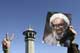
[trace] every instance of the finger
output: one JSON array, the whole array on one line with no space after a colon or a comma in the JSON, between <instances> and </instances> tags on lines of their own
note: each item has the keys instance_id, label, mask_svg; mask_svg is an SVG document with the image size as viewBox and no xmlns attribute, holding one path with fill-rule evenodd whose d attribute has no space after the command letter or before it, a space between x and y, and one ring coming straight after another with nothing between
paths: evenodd
<instances>
[{"instance_id":1,"label":"finger","mask_svg":"<svg viewBox=\"0 0 80 53\"><path fill-rule=\"evenodd\" d=\"M14 34L13 32L10 38L11 42L14 38Z\"/></svg>"},{"instance_id":2,"label":"finger","mask_svg":"<svg viewBox=\"0 0 80 53\"><path fill-rule=\"evenodd\" d=\"M6 34L6 39L8 39L8 31Z\"/></svg>"},{"instance_id":3,"label":"finger","mask_svg":"<svg viewBox=\"0 0 80 53\"><path fill-rule=\"evenodd\" d=\"M68 26L71 28L73 28L73 26Z\"/></svg>"}]
</instances>

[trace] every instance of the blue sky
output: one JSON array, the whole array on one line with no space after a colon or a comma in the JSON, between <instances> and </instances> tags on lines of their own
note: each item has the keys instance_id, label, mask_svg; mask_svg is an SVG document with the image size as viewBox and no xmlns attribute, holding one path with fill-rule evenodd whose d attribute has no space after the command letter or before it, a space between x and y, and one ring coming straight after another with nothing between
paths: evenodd
<instances>
[{"instance_id":1,"label":"blue sky","mask_svg":"<svg viewBox=\"0 0 80 53\"><path fill-rule=\"evenodd\" d=\"M42 43L42 40L44 29L46 18L47 12L50 11L55 12L53 11L57 12L55 11L60 12L71 13L72 15L72 24L77 32L78 33L75 40L77 44L78 43L80 46L80 40L79 42L80 38L79 40L80 36L80 31L79 33L80 27L78 26L80 26L79 22L80 23L79 19L80 20L79 16L80 17L79 13L80 15L80 9L79 4L80 6L80 1L78 0L0 0L0 49L1 47L0 52L2 53L2 49L1 42L4 37L5 37L5 33L8 32L10 33L8 34L14 33L15 35L15 37L13 41L12 40L11 49L11 53L25 53L25 46L24 37L22 33L23 33L23 31L27 29L28 25L32 25L34 29L37 33L35 41L35 53L67 53L67 48L63 47L59 47L47 45Z\"/></svg>"}]
</instances>

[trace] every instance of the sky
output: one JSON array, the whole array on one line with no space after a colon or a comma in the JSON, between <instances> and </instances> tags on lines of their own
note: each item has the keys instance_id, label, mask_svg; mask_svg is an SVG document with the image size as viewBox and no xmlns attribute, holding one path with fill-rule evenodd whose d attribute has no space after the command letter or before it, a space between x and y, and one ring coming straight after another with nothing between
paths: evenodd
<instances>
[{"instance_id":1,"label":"sky","mask_svg":"<svg viewBox=\"0 0 80 53\"><path fill-rule=\"evenodd\" d=\"M0 48L0 53L3 53L1 43L3 39L4 38L6 33L8 32L10 36L13 32L15 35L15 37L11 43L10 53L25 53L25 43L23 33L28 27L30 24L36 32L37 32L35 42L34 40L35 44L35 53L67 53L67 48L63 47L59 47L48 45L42 43L42 39L44 31L44 30L46 19L47 14L49 11L54 12L63 12L72 14L72 24L74 27L74 28L77 32L77 34L75 38L75 42L79 45L80 45L80 31L79 33L80 27L79 28L80 24L80 17L79 19L80 15L79 16L80 12L80 8L79 6L80 4L80 0L0 0L0 46L1 50ZM80 47L79 48L80 50Z\"/></svg>"}]
</instances>

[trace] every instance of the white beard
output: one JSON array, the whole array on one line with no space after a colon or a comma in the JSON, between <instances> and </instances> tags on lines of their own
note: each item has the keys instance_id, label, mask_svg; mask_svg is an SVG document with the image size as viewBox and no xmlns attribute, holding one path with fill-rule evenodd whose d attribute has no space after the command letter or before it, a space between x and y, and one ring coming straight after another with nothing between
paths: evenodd
<instances>
[{"instance_id":1,"label":"white beard","mask_svg":"<svg viewBox=\"0 0 80 53\"><path fill-rule=\"evenodd\" d=\"M44 42L50 45L56 45L57 43L57 41L54 36L53 37L51 33L50 36L49 34L46 38L45 36Z\"/></svg>"},{"instance_id":2,"label":"white beard","mask_svg":"<svg viewBox=\"0 0 80 53\"><path fill-rule=\"evenodd\" d=\"M56 34L58 33L53 32L55 33L52 33L45 37L44 42L45 43L50 44L48 45L53 45L60 46L59 41L63 36L63 34L59 35Z\"/></svg>"},{"instance_id":3,"label":"white beard","mask_svg":"<svg viewBox=\"0 0 80 53\"><path fill-rule=\"evenodd\" d=\"M57 39L55 40L59 40L63 37L63 33L62 32L59 36L56 32L53 32L52 35Z\"/></svg>"}]
</instances>

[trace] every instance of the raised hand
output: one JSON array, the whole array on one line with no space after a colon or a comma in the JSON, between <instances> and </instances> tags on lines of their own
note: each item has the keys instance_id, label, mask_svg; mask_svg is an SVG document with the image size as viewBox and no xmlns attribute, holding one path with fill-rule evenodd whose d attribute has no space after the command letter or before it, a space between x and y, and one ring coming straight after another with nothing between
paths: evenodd
<instances>
[{"instance_id":1,"label":"raised hand","mask_svg":"<svg viewBox=\"0 0 80 53\"><path fill-rule=\"evenodd\" d=\"M4 52L9 50L11 43L14 37L14 34L11 35L11 37L7 34L9 33L6 33L6 37L3 39L2 44L3 50Z\"/></svg>"}]
</instances>

